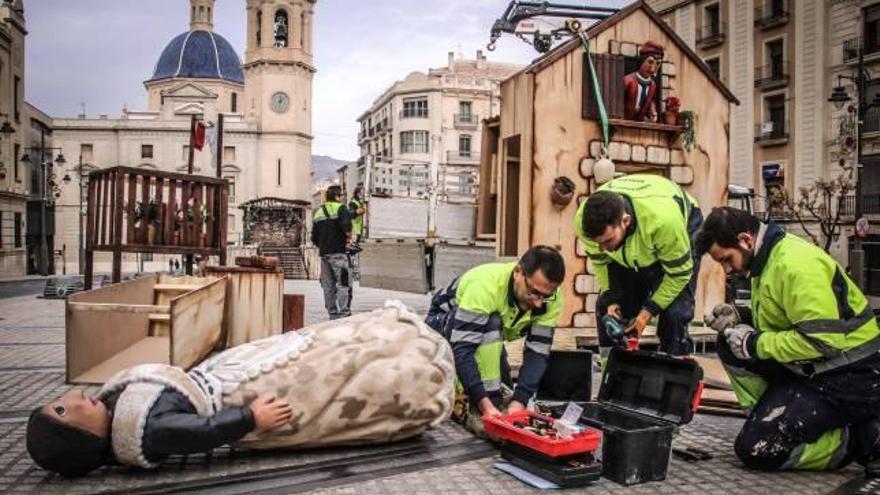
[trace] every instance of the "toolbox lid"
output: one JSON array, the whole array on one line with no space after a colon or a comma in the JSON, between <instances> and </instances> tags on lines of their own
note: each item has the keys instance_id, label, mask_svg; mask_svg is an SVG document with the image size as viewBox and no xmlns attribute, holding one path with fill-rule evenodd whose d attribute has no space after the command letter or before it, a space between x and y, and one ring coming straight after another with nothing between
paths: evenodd
<instances>
[{"instance_id":1,"label":"toolbox lid","mask_svg":"<svg viewBox=\"0 0 880 495\"><path fill-rule=\"evenodd\" d=\"M598 396L598 401L676 424L684 424L691 421L694 411L695 395L699 393L700 385L703 375L702 368L692 359L645 351L629 351L616 347L611 350L602 379Z\"/></svg>"}]
</instances>

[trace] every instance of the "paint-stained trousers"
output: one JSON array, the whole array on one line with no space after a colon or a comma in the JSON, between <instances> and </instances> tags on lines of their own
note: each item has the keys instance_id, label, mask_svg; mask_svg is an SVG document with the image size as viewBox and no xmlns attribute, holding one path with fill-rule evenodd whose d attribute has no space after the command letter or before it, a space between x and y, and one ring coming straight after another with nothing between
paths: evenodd
<instances>
[{"instance_id":1,"label":"paint-stained trousers","mask_svg":"<svg viewBox=\"0 0 880 495\"><path fill-rule=\"evenodd\" d=\"M351 315L350 307L352 296L350 257L345 253L336 253L322 256L320 283L323 291L325 306L331 320L347 317Z\"/></svg>"},{"instance_id":2,"label":"paint-stained trousers","mask_svg":"<svg viewBox=\"0 0 880 495\"><path fill-rule=\"evenodd\" d=\"M853 461L862 461L875 453L876 438L868 436L868 422L880 415L880 390L877 373L880 368L880 354L840 369L809 377L798 375L779 363L771 360L740 360L732 354L724 338L718 338L718 354L729 375L739 402L749 413L734 445L735 452L747 467L762 470L800 469L805 470L837 469Z\"/></svg>"}]
</instances>

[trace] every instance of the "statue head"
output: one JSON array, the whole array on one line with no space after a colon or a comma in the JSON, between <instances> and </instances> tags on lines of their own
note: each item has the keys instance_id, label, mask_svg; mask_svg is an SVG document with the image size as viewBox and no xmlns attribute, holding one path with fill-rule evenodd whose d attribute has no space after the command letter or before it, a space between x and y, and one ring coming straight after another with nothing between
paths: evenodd
<instances>
[{"instance_id":1,"label":"statue head","mask_svg":"<svg viewBox=\"0 0 880 495\"><path fill-rule=\"evenodd\" d=\"M641 47L639 51L639 59L640 63L638 72L641 76L646 78L653 77L657 72L664 55L664 49L659 45L650 41L646 41Z\"/></svg>"}]
</instances>

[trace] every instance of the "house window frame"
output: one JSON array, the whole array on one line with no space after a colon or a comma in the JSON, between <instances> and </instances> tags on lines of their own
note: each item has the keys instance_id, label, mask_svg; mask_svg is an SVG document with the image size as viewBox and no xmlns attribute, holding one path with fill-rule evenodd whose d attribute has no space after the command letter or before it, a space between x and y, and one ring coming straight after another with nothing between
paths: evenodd
<instances>
[{"instance_id":1,"label":"house window frame","mask_svg":"<svg viewBox=\"0 0 880 495\"><path fill-rule=\"evenodd\" d=\"M141 159L154 159L154 148L153 144L141 144Z\"/></svg>"}]
</instances>

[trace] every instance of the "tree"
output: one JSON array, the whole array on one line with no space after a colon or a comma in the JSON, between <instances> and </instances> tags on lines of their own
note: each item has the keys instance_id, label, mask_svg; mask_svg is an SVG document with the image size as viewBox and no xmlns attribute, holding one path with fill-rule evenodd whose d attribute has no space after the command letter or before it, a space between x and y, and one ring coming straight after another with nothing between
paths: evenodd
<instances>
[{"instance_id":1,"label":"tree","mask_svg":"<svg viewBox=\"0 0 880 495\"><path fill-rule=\"evenodd\" d=\"M771 205L781 206L793 216L814 243L828 252L833 241L839 237L842 227L841 217L845 209L845 201L855 189L855 183L853 179L854 171L853 166L842 164L842 172L837 176L829 180L818 178L809 186L800 187L798 197L793 199L784 188L776 189L769 198ZM821 237L820 239L808 226L816 223L820 227Z\"/></svg>"}]
</instances>

